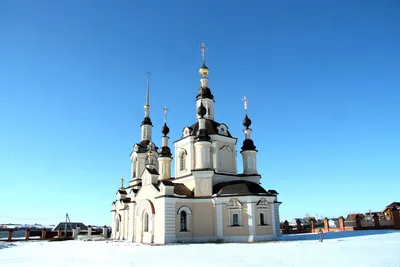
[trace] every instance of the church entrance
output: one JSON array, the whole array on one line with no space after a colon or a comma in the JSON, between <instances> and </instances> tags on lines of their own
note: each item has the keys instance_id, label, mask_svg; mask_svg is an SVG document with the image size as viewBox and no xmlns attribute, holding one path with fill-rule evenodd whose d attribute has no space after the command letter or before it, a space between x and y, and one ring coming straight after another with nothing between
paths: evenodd
<instances>
[{"instance_id":1,"label":"church entrance","mask_svg":"<svg viewBox=\"0 0 400 267\"><path fill-rule=\"evenodd\" d=\"M122 227L120 227L121 221L121 217L118 213L117 215L116 213L114 221L115 233L114 239L119 239L121 234L120 228Z\"/></svg>"},{"instance_id":2,"label":"church entrance","mask_svg":"<svg viewBox=\"0 0 400 267\"><path fill-rule=\"evenodd\" d=\"M138 206L136 214L137 223L136 224L138 227L138 231L137 235L136 242L145 243L153 243L154 241L154 222L155 212L153 203L149 200L145 199L146 200L142 200Z\"/></svg>"}]
</instances>

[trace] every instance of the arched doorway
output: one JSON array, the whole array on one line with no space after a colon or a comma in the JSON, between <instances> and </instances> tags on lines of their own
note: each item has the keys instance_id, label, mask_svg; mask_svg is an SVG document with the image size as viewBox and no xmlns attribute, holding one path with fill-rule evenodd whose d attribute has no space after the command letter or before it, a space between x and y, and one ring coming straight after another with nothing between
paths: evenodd
<instances>
[{"instance_id":1,"label":"arched doorway","mask_svg":"<svg viewBox=\"0 0 400 267\"><path fill-rule=\"evenodd\" d=\"M120 234L121 215L117 214L116 215L114 219L114 228L115 226L114 235L114 239L119 239L121 232Z\"/></svg>"},{"instance_id":2,"label":"arched doorway","mask_svg":"<svg viewBox=\"0 0 400 267\"><path fill-rule=\"evenodd\" d=\"M147 243L153 243L154 239L154 225L155 211L153 203L149 200L145 199L140 202L136 211L136 226L138 226L136 238L136 242Z\"/></svg>"}]
</instances>

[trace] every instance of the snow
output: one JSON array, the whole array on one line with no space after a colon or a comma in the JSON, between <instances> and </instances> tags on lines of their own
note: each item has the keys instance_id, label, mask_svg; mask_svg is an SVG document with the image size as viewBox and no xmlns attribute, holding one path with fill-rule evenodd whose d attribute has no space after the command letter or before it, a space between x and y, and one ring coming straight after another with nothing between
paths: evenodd
<instances>
[{"instance_id":1,"label":"snow","mask_svg":"<svg viewBox=\"0 0 400 267\"><path fill-rule=\"evenodd\" d=\"M0 241L0 249L3 249L8 248L16 245L13 243L4 242ZM1 263L1 259L0 257L0 261Z\"/></svg>"},{"instance_id":2,"label":"snow","mask_svg":"<svg viewBox=\"0 0 400 267\"><path fill-rule=\"evenodd\" d=\"M46 242L42 241L14 242L15 246L0 250L0 266L4 267L49 266L78 267L91 266L102 267L117 266L121 267L138 266L175 266L188 265L192 267L203 266L249 266L253 267L260 266L305 266L309 267L318 266L328 267L332 266L371 267L400 267L400 231L382 231L362 231L326 233L324 242L319 242L317 234L287 235L281 236L284 241L247 244L199 244L156 246L142 245L125 242L99 241L80 241ZM0 241L0 246L8 246L1 243Z\"/></svg>"}]
</instances>

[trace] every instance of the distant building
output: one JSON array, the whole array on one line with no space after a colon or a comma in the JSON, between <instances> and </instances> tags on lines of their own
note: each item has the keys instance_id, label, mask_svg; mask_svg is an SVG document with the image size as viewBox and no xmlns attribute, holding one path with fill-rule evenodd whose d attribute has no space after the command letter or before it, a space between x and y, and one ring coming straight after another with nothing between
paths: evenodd
<instances>
[{"instance_id":1,"label":"distant building","mask_svg":"<svg viewBox=\"0 0 400 267\"><path fill-rule=\"evenodd\" d=\"M383 211L383 213L382 211L385 220L390 220L392 217L392 209L394 208L398 210L400 210L400 202L393 202L387 206L386 207Z\"/></svg>"},{"instance_id":2,"label":"distant building","mask_svg":"<svg viewBox=\"0 0 400 267\"><path fill-rule=\"evenodd\" d=\"M366 216L362 213L356 213L352 214L348 214L346 220L347 221L356 221L356 217L357 215L362 219L366 218L364 217Z\"/></svg>"},{"instance_id":3,"label":"distant building","mask_svg":"<svg viewBox=\"0 0 400 267\"><path fill-rule=\"evenodd\" d=\"M301 220L300 221L302 227L306 227L310 226L310 223L307 221L301 218L295 218L289 222L289 225L292 226L296 227L297 225L297 220Z\"/></svg>"},{"instance_id":4,"label":"distant building","mask_svg":"<svg viewBox=\"0 0 400 267\"><path fill-rule=\"evenodd\" d=\"M365 216L364 220L371 221L372 221L375 215L377 215L379 219L380 220L384 219L384 213L382 212L367 212L366 214L365 212Z\"/></svg>"},{"instance_id":5,"label":"distant building","mask_svg":"<svg viewBox=\"0 0 400 267\"><path fill-rule=\"evenodd\" d=\"M72 232L72 228L73 229L77 227L80 227L80 231L83 232L87 231L88 229L88 227L82 223L78 222L70 222L72 223L66 222L60 222L57 226L52 229L52 231L58 231L60 228L63 232L66 229L67 232Z\"/></svg>"}]
</instances>

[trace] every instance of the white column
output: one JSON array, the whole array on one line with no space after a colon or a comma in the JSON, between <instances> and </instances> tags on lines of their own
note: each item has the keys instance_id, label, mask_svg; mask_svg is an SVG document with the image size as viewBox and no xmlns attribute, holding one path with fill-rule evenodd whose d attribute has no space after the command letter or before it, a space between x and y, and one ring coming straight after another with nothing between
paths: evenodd
<instances>
[{"instance_id":1,"label":"white column","mask_svg":"<svg viewBox=\"0 0 400 267\"><path fill-rule=\"evenodd\" d=\"M119 239L122 240L124 239L125 225L125 215L124 217L125 213L123 212L122 211L121 221L118 223L120 223L119 232Z\"/></svg>"},{"instance_id":2,"label":"white column","mask_svg":"<svg viewBox=\"0 0 400 267\"><path fill-rule=\"evenodd\" d=\"M276 224L275 217L275 204L273 203L270 204L271 216L271 221L272 229L272 233L275 237L277 234Z\"/></svg>"},{"instance_id":3,"label":"white column","mask_svg":"<svg viewBox=\"0 0 400 267\"><path fill-rule=\"evenodd\" d=\"M158 160L160 169L160 174L158 178L158 180L162 180L171 178L171 170L170 172L171 162L172 158L168 157L159 157Z\"/></svg>"},{"instance_id":4,"label":"white column","mask_svg":"<svg viewBox=\"0 0 400 267\"><path fill-rule=\"evenodd\" d=\"M254 242L255 230L255 214L254 203L249 202L247 203L248 217L248 221L249 233L248 242Z\"/></svg>"},{"instance_id":5,"label":"white column","mask_svg":"<svg viewBox=\"0 0 400 267\"><path fill-rule=\"evenodd\" d=\"M128 240L132 242L134 242L134 236L135 230L134 232L135 225L134 214L135 206L134 204L130 204L129 209L129 217L128 234Z\"/></svg>"},{"instance_id":6,"label":"white column","mask_svg":"<svg viewBox=\"0 0 400 267\"><path fill-rule=\"evenodd\" d=\"M244 174L257 174L256 160L256 156L257 152L254 150L246 150L241 152L243 159L243 170Z\"/></svg>"},{"instance_id":7,"label":"white column","mask_svg":"<svg viewBox=\"0 0 400 267\"><path fill-rule=\"evenodd\" d=\"M92 228L90 225L88 228L88 236L89 238L92 234ZM80 228L78 231L79 233ZM78 229L78 228L77 227L77 229Z\"/></svg>"},{"instance_id":8,"label":"white column","mask_svg":"<svg viewBox=\"0 0 400 267\"><path fill-rule=\"evenodd\" d=\"M115 220L116 212L112 212L112 214L111 212L112 216L111 231L112 229L111 234L111 238L114 239L116 238L116 229Z\"/></svg>"},{"instance_id":9,"label":"white column","mask_svg":"<svg viewBox=\"0 0 400 267\"><path fill-rule=\"evenodd\" d=\"M108 237L108 229L105 225L103 228L103 237L106 238Z\"/></svg>"},{"instance_id":10,"label":"white column","mask_svg":"<svg viewBox=\"0 0 400 267\"><path fill-rule=\"evenodd\" d=\"M217 228L217 238L218 240L222 240L224 236L223 233L223 205L222 203L218 203L217 205L216 203L216 210Z\"/></svg>"},{"instance_id":11,"label":"white column","mask_svg":"<svg viewBox=\"0 0 400 267\"><path fill-rule=\"evenodd\" d=\"M207 141L200 141L195 143L196 159L195 169L199 169L210 168L210 151L211 143Z\"/></svg>"}]
</instances>

